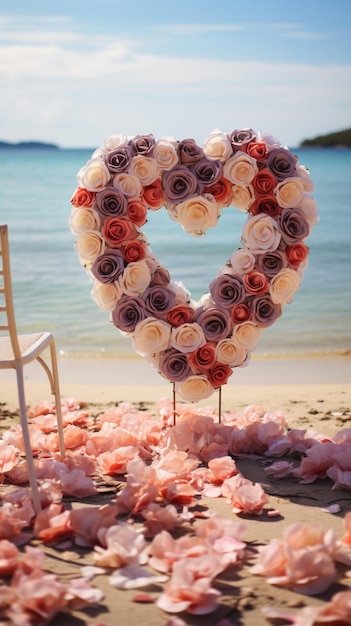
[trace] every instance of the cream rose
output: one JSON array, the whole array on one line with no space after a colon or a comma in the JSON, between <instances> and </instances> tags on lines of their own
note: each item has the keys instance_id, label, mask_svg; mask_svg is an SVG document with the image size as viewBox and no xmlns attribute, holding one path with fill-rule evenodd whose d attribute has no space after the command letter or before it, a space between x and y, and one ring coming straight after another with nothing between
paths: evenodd
<instances>
[{"instance_id":1,"label":"cream rose","mask_svg":"<svg viewBox=\"0 0 351 626\"><path fill-rule=\"evenodd\" d=\"M271 280L270 287L270 293L272 300L275 304L279 304L283 305L291 302L294 295L299 288L300 284L300 278L297 272L294 270L286 268L282 270Z\"/></svg>"},{"instance_id":2,"label":"cream rose","mask_svg":"<svg viewBox=\"0 0 351 626\"><path fill-rule=\"evenodd\" d=\"M132 344L136 352L142 355L157 353L167 349L169 346L171 327L168 323L157 319L153 317L148 317L136 325L132 338Z\"/></svg>"},{"instance_id":3,"label":"cream rose","mask_svg":"<svg viewBox=\"0 0 351 626\"><path fill-rule=\"evenodd\" d=\"M242 275L249 272L254 268L256 260L255 255L249 250L245 248L242 248L235 251L230 258L230 262L233 269L235 273Z\"/></svg>"},{"instance_id":4,"label":"cream rose","mask_svg":"<svg viewBox=\"0 0 351 626\"><path fill-rule=\"evenodd\" d=\"M157 179L160 174L159 168L155 159L141 155L137 155L132 158L130 166L130 172L138 178L142 185L146 186L152 183Z\"/></svg>"},{"instance_id":5,"label":"cream rose","mask_svg":"<svg viewBox=\"0 0 351 626\"><path fill-rule=\"evenodd\" d=\"M234 328L233 337L233 341L246 350L251 352L255 347L259 338L262 333L262 329L252 322L246 321L239 325Z\"/></svg>"},{"instance_id":6,"label":"cream rose","mask_svg":"<svg viewBox=\"0 0 351 626\"><path fill-rule=\"evenodd\" d=\"M314 191L315 187L315 185L310 175L309 171L305 166L301 165L297 165L296 168L297 175L301 178L305 191L309 193Z\"/></svg>"},{"instance_id":7,"label":"cream rose","mask_svg":"<svg viewBox=\"0 0 351 626\"><path fill-rule=\"evenodd\" d=\"M119 300L122 295L122 292L119 287L116 283L101 283L98 281L94 281L93 290L92 288L91 294L92 298L100 308L105 310L112 311L115 307Z\"/></svg>"},{"instance_id":8,"label":"cream rose","mask_svg":"<svg viewBox=\"0 0 351 626\"><path fill-rule=\"evenodd\" d=\"M175 328L172 329L171 338L171 346L183 353L192 352L207 342L203 331L200 325L196 323L185 323Z\"/></svg>"},{"instance_id":9,"label":"cream rose","mask_svg":"<svg viewBox=\"0 0 351 626\"><path fill-rule=\"evenodd\" d=\"M300 208L304 215L306 220L311 227L319 223L318 208L315 200L309 196L305 196L300 206Z\"/></svg>"},{"instance_id":10,"label":"cream rose","mask_svg":"<svg viewBox=\"0 0 351 626\"><path fill-rule=\"evenodd\" d=\"M208 159L213 160L218 160L222 162L228 158L232 152L232 147L228 138L226 134L218 129L216 129L209 134L205 141L203 145L203 150L204 154Z\"/></svg>"},{"instance_id":11,"label":"cream rose","mask_svg":"<svg viewBox=\"0 0 351 626\"><path fill-rule=\"evenodd\" d=\"M258 171L257 161L245 153L241 152L238 152L226 162L223 169L223 174L225 178L229 180L234 184L241 186L246 186L250 184Z\"/></svg>"},{"instance_id":12,"label":"cream rose","mask_svg":"<svg viewBox=\"0 0 351 626\"><path fill-rule=\"evenodd\" d=\"M276 221L271 217L264 214L259 214L254 216L249 216L244 225L242 237L244 242L252 252L258 254L275 250L278 248L281 238L281 234L278 228Z\"/></svg>"},{"instance_id":13,"label":"cream rose","mask_svg":"<svg viewBox=\"0 0 351 626\"><path fill-rule=\"evenodd\" d=\"M82 167L78 173L77 178L79 186L87 189L90 191L100 191L106 187L110 179L110 173L107 167L103 161L97 158L88 160L85 166Z\"/></svg>"},{"instance_id":14,"label":"cream rose","mask_svg":"<svg viewBox=\"0 0 351 626\"><path fill-rule=\"evenodd\" d=\"M179 162L177 150L177 142L174 138L162 137L155 145L153 153L153 157L161 170L167 171L173 168Z\"/></svg>"},{"instance_id":15,"label":"cream rose","mask_svg":"<svg viewBox=\"0 0 351 626\"><path fill-rule=\"evenodd\" d=\"M119 276L118 281L120 287L123 292L128 295L131 296L142 294L150 284L151 278L149 267L145 260L134 262L130 262L126 267L123 273Z\"/></svg>"},{"instance_id":16,"label":"cream rose","mask_svg":"<svg viewBox=\"0 0 351 626\"><path fill-rule=\"evenodd\" d=\"M217 225L219 214L219 210L214 198L211 194L205 194L202 196L196 196L179 204L177 208L177 221L180 222L184 230L194 236L199 236L205 233L206 230Z\"/></svg>"},{"instance_id":17,"label":"cream rose","mask_svg":"<svg viewBox=\"0 0 351 626\"><path fill-rule=\"evenodd\" d=\"M84 265L91 265L95 260L99 256L104 252L105 248L105 243L103 238L100 232L96 231L89 231L79 234L75 243L75 249L79 256L80 262Z\"/></svg>"},{"instance_id":18,"label":"cream rose","mask_svg":"<svg viewBox=\"0 0 351 626\"><path fill-rule=\"evenodd\" d=\"M237 209L245 212L248 210L254 199L254 191L252 186L250 184L249 186L233 185L232 190L233 194L232 197L232 205Z\"/></svg>"},{"instance_id":19,"label":"cream rose","mask_svg":"<svg viewBox=\"0 0 351 626\"><path fill-rule=\"evenodd\" d=\"M115 134L110 136L106 138L102 145L102 149L106 152L109 152L113 150L121 145L126 143L128 140L128 136L122 133L118 133L120 134Z\"/></svg>"},{"instance_id":20,"label":"cream rose","mask_svg":"<svg viewBox=\"0 0 351 626\"><path fill-rule=\"evenodd\" d=\"M277 185L274 192L276 196L279 205L283 208L294 208L299 207L304 197L305 192L302 180L296 177L294 178L287 178L282 182Z\"/></svg>"},{"instance_id":21,"label":"cream rose","mask_svg":"<svg viewBox=\"0 0 351 626\"><path fill-rule=\"evenodd\" d=\"M100 218L97 212L91 208L74 208L71 212L69 223L71 231L73 234L77 235L87 231L97 231L100 226Z\"/></svg>"},{"instance_id":22,"label":"cream rose","mask_svg":"<svg viewBox=\"0 0 351 626\"><path fill-rule=\"evenodd\" d=\"M218 344L216 350L216 359L222 363L229 365L230 367L234 367L242 365L245 361L247 357L247 352L244 347L241 346L237 343L231 339L222 339Z\"/></svg>"},{"instance_id":23,"label":"cream rose","mask_svg":"<svg viewBox=\"0 0 351 626\"><path fill-rule=\"evenodd\" d=\"M180 383L176 383L176 392L182 400L189 402L197 402L202 399L208 398L214 393L214 389L207 378L202 375L191 375L184 381Z\"/></svg>"},{"instance_id":24,"label":"cream rose","mask_svg":"<svg viewBox=\"0 0 351 626\"><path fill-rule=\"evenodd\" d=\"M125 196L126 196L130 199L135 199L140 197L142 189L141 183L137 176L132 174L124 173L120 173L115 176L113 180L113 186L121 190Z\"/></svg>"}]
</instances>

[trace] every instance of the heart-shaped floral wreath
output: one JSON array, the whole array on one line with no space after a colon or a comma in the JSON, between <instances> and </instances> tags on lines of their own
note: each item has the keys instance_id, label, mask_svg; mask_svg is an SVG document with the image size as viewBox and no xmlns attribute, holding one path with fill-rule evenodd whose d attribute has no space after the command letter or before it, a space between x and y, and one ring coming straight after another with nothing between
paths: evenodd
<instances>
[{"instance_id":1,"label":"heart-shaped floral wreath","mask_svg":"<svg viewBox=\"0 0 351 626\"><path fill-rule=\"evenodd\" d=\"M110 136L78 173L78 187L73 194L70 227L76 238L75 248L93 283L92 296L100 307L111 312L112 323L124 334L131 337L133 348L156 367L161 375L175 384L175 390L183 400L194 401L208 397L218 388L226 383L234 368L247 363L263 329L273 324L281 314L284 305L290 302L298 288L307 262L309 250L304 241L318 218L316 203L311 196L314 186L307 170L290 151L272 136L244 129L227 134L217 129L210 133L201 148L193 139L176 140L167 136L156 141L152 134L129 137L121 134ZM147 222L147 211L166 207L170 217L181 224L184 230L194 236L204 235L207 229L217 226L222 209L231 206L248 214L241 237L242 247L236 250L209 285L209 291L196 302L182 283L172 280L169 272L156 258L141 227Z\"/></svg>"}]
</instances>

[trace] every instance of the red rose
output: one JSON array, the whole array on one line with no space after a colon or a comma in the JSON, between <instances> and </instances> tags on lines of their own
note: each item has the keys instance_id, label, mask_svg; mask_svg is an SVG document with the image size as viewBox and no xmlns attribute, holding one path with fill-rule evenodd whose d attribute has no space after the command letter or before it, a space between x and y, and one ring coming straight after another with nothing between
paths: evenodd
<instances>
[{"instance_id":1,"label":"red rose","mask_svg":"<svg viewBox=\"0 0 351 626\"><path fill-rule=\"evenodd\" d=\"M207 370L214 366L216 359L216 344L213 342L208 342L202 346L198 347L194 352L187 354L187 359L190 366L194 374L202 373Z\"/></svg>"},{"instance_id":2,"label":"red rose","mask_svg":"<svg viewBox=\"0 0 351 626\"><path fill-rule=\"evenodd\" d=\"M297 242L297 243L286 247L286 251L285 251L288 262L294 267L298 267L301 262L305 261L308 256L309 252L309 248L302 242Z\"/></svg>"},{"instance_id":3,"label":"red rose","mask_svg":"<svg viewBox=\"0 0 351 626\"><path fill-rule=\"evenodd\" d=\"M131 221L139 227L143 226L146 222L147 211L147 207L142 201L138 200L133 200L128 202L127 211L127 215Z\"/></svg>"},{"instance_id":4,"label":"red rose","mask_svg":"<svg viewBox=\"0 0 351 626\"><path fill-rule=\"evenodd\" d=\"M268 291L269 286L269 282L266 276L262 273L257 271L258 270L253 270L243 276L243 281L245 289L248 294L262 294Z\"/></svg>"},{"instance_id":5,"label":"red rose","mask_svg":"<svg viewBox=\"0 0 351 626\"><path fill-rule=\"evenodd\" d=\"M83 207L92 207L94 201L97 194L79 186L75 191L71 199L71 203L74 207L78 208Z\"/></svg>"},{"instance_id":6,"label":"red rose","mask_svg":"<svg viewBox=\"0 0 351 626\"><path fill-rule=\"evenodd\" d=\"M217 182L210 186L206 187L205 191L213 195L218 205L224 206L228 206L231 204L233 195L232 188L232 183L224 178L220 178Z\"/></svg>"},{"instance_id":7,"label":"red rose","mask_svg":"<svg viewBox=\"0 0 351 626\"><path fill-rule=\"evenodd\" d=\"M125 244L124 244L122 248L122 252L123 256L127 263L132 262L136 262L145 259L145 248L144 244L141 240L137 239L132 239L134 240L130 240Z\"/></svg>"},{"instance_id":8,"label":"red rose","mask_svg":"<svg viewBox=\"0 0 351 626\"><path fill-rule=\"evenodd\" d=\"M207 373L208 380L215 389L220 387L225 384L226 384L228 379L232 373L232 368L225 364L219 363L221 362L216 362Z\"/></svg>"},{"instance_id":9,"label":"red rose","mask_svg":"<svg viewBox=\"0 0 351 626\"><path fill-rule=\"evenodd\" d=\"M160 179L157 179L151 184L144 187L143 191L142 196L148 207L155 210L160 209L164 205L164 201L162 183Z\"/></svg>"},{"instance_id":10,"label":"red rose","mask_svg":"<svg viewBox=\"0 0 351 626\"><path fill-rule=\"evenodd\" d=\"M278 182L276 178L268 168L263 169L258 171L253 179L252 183L255 193L262 194L271 194L274 190Z\"/></svg>"},{"instance_id":11,"label":"red rose","mask_svg":"<svg viewBox=\"0 0 351 626\"><path fill-rule=\"evenodd\" d=\"M251 312L249 308L249 307L244 304L239 304L235 306L230 310L230 312L231 318L233 322L234 325L241 323L250 319L251 317Z\"/></svg>"},{"instance_id":12,"label":"red rose","mask_svg":"<svg viewBox=\"0 0 351 626\"><path fill-rule=\"evenodd\" d=\"M107 218L102 228L102 234L106 242L112 247L118 247L124 244L128 240L136 238L137 232L134 224L128 218L124 217L116 218L118 217L110 217L112 218Z\"/></svg>"},{"instance_id":13,"label":"red rose","mask_svg":"<svg viewBox=\"0 0 351 626\"><path fill-rule=\"evenodd\" d=\"M258 161L263 160L265 157L267 153L267 147L265 143L266 142L258 142L252 141L244 146L244 148L247 154Z\"/></svg>"},{"instance_id":14,"label":"red rose","mask_svg":"<svg viewBox=\"0 0 351 626\"><path fill-rule=\"evenodd\" d=\"M176 305L169 309L167 313L167 321L174 327L180 326L185 323L192 323L195 321L195 317L194 310L191 306L187 305L183 305L179 304L181 305Z\"/></svg>"}]
</instances>

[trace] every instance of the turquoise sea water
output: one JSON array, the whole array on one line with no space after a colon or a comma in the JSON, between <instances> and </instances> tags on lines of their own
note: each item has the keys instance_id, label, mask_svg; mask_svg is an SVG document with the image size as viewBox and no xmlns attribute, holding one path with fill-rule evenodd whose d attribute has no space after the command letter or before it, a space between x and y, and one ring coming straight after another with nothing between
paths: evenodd
<instances>
[{"instance_id":1,"label":"turquoise sea water","mask_svg":"<svg viewBox=\"0 0 351 626\"><path fill-rule=\"evenodd\" d=\"M109 321L109 313L98 308L90 296L91 284L74 250L74 238L69 229L70 198L76 186L76 174L91 156L91 150L0 150L0 221L9 225L14 298L18 326L21 331L49 330L54 333L58 350L66 354L114 355L119 356L133 354L129 341ZM286 306L282 317L262 334L256 353L274 355L314 354L340 352L351 349L351 273L350 250L351 226L351 150L294 149L300 162L308 167L316 186L314 194L319 208L320 221L306 242L310 248L309 263L304 278L292 304ZM145 228L151 245L160 261L170 270L173 279L183 281L196 299L208 290L208 286L220 267L238 246L245 216L237 211L224 209L219 226L200 239L195 239L184 233L179 224L170 221L166 211L150 212L149 221Z\"/></svg>"}]
</instances>

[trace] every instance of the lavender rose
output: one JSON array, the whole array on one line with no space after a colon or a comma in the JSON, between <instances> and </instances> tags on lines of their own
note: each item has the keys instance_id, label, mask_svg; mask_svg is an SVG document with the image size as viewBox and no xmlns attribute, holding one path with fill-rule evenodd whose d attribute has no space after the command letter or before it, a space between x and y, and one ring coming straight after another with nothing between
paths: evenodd
<instances>
[{"instance_id":1,"label":"lavender rose","mask_svg":"<svg viewBox=\"0 0 351 626\"><path fill-rule=\"evenodd\" d=\"M245 289L242 281L240 277L229 274L222 274L213 280L209 286L212 299L218 306L227 308L237 304L242 303L245 299Z\"/></svg>"},{"instance_id":2,"label":"lavender rose","mask_svg":"<svg viewBox=\"0 0 351 626\"><path fill-rule=\"evenodd\" d=\"M198 145L194 139L189 138L183 140L179 142L178 149L180 163L188 166L200 160L203 156L203 152L202 148Z\"/></svg>"},{"instance_id":3,"label":"lavender rose","mask_svg":"<svg viewBox=\"0 0 351 626\"><path fill-rule=\"evenodd\" d=\"M157 266L155 270L153 271L151 279L150 286L155 286L157 285L162 286L166 286L170 283L171 279L170 274L168 270L162 266Z\"/></svg>"},{"instance_id":4,"label":"lavender rose","mask_svg":"<svg viewBox=\"0 0 351 626\"><path fill-rule=\"evenodd\" d=\"M141 155L151 157L153 154L154 147L156 143L155 137L151 134L146 135L136 135L130 140L128 144L131 148L133 155Z\"/></svg>"},{"instance_id":5,"label":"lavender rose","mask_svg":"<svg viewBox=\"0 0 351 626\"><path fill-rule=\"evenodd\" d=\"M108 186L97 194L94 207L102 218L111 217L119 217L127 213L128 200L121 191L112 186Z\"/></svg>"},{"instance_id":6,"label":"lavender rose","mask_svg":"<svg viewBox=\"0 0 351 626\"><path fill-rule=\"evenodd\" d=\"M297 208L284 208L280 217L280 227L283 240L289 245L293 244L305 238L309 235L310 227L302 211Z\"/></svg>"},{"instance_id":7,"label":"lavender rose","mask_svg":"<svg viewBox=\"0 0 351 626\"><path fill-rule=\"evenodd\" d=\"M247 302L252 314L252 323L265 327L271 326L282 314L282 309L280 304L275 304L267 293L262 295L252 296L248 296Z\"/></svg>"},{"instance_id":8,"label":"lavender rose","mask_svg":"<svg viewBox=\"0 0 351 626\"><path fill-rule=\"evenodd\" d=\"M157 286L150 287L146 289L143 295L143 300L144 300L146 309L148 313L157 318L166 318L167 313L169 309L173 307L175 303L175 293L171 290L164 286L156 285Z\"/></svg>"},{"instance_id":9,"label":"lavender rose","mask_svg":"<svg viewBox=\"0 0 351 626\"><path fill-rule=\"evenodd\" d=\"M277 148L268 153L267 159L267 164L273 174L278 180L282 180L286 178L296 176L296 166L298 159L289 150L282 148Z\"/></svg>"},{"instance_id":10,"label":"lavender rose","mask_svg":"<svg viewBox=\"0 0 351 626\"><path fill-rule=\"evenodd\" d=\"M136 297L132 298L126 295L122 295L116 306L112 312L112 322L118 329L124 332L134 332L136 325L146 318L145 303L140 297Z\"/></svg>"},{"instance_id":11,"label":"lavender rose","mask_svg":"<svg viewBox=\"0 0 351 626\"><path fill-rule=\"evenodd\" d=\"M230 334L231 328L231 319L229 313L225 310L216 307L204 308L200 307L196 312L196 321L203 330L205 336L208 341L219 341L225 338Z\"/></svg>"},{"instance_id":12,"label":"lavender rose","mask_svg":"<svg viewBox=\"0 0 351 626\"><path fill-rule=\"evenodd\" d=\"M217 182L221 178L223 171L223 166L221 162L217 161L210 160L204 157L202 159L193 164L190 168L195 175L201 186L202 185L208 186Z\"/></svg>"},{"instance_id":13,"label":"lavender rose","mask_svg":"<svg viewBox=\"0 0 351 626\"><path fill-rule=\"evenodd\" d=\"M276 250L262 255L257 255L257 259L256 266L259 271L265 274L267 278L271 278L277 274L283 269L287 267L288 263L286 256L281 250Z\"/></svg>"},{"instance_id":14,"label":"lavender rose","mask_svg":"<svg viewBox=\"0 0 351 626\"><path fill-rule=\"evenodd\" d=\"M106 249L104 253L95 260L91 268L91 271L95 278L102 283L111 283L115 282L124 269L125 263L123 256L119 250L115 249Z\"/></svg>"},{"instance_id":15,"label":"lavender rose","mask_svg":"<svg viewBox=\"0 0 351 626\"><path fill-rule=\"evenodd\" d=\"M105 159L105 163L109 171L113 174L121 173L127 170L130 164L133 154L130 145L122 144L113 150L107 153L104 158Z\"/></svg>"},{"instance_id":16,"label":"lavender rose","mask_svg":"<svg viewBox=\"0 0 351 626\"><path fill-rule=\"evenodd\" d=\"M244 146L250 142L255 140L257 135L254 130L250 129L237 129L232 131L232 132L228 134L228 138L233 149L233 151L239 150L243 146Z\"/></svg>"},{"instance_id":17,"label":"lavender rose","mask_svg":"<svg viewBox=\"0 0 351 626\"><path fill-rule=\"evenodd\" d=\"M172 348L161 354L159 362L159 370L162 375L172 382L181 382L187 379L192 373L192 372L187 360L187 356L185 353L181 353L177 350Z\"/></svg>"},{"instance_id":18,"label":"lavender rose","mask_svg":"<svg viewBox=\"0 0 351 626\"><path fill-rule=\"evenodd\" d=\"M178 203L195 195L197 191L197 180L195 175L185 166L180 165L175 167L170 171L165 174L163 179L165 200L171 203Z\"/></svg>"}]
</instances>

